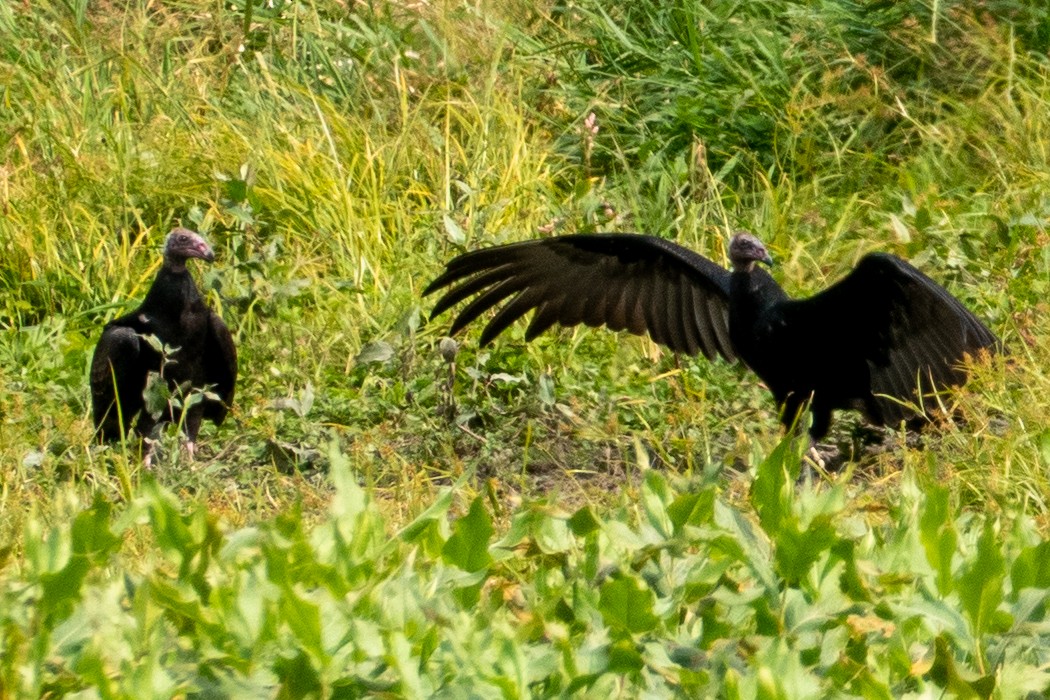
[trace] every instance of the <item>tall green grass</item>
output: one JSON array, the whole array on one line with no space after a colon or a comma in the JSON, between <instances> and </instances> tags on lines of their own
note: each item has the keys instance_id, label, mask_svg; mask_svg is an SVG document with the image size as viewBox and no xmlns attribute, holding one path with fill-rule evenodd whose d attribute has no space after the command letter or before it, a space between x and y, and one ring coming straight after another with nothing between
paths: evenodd
<instances>
[{"instance_id":1,"label":"tall green grass","mask_svg":"<svg viewBox=\"0 0 1050 700\"><path fill-rule=\"evenodd\" d=\"M552 233L594 230L644 230L668 236L722 261L727 229L746 225L770 242L785 289L805 295L832 283L870 249L900 253L943 282L1001 334L1011 349L1008 361L976 368L974 385L956 397L968 421L931 430L922 453L902 445L864 463L881 475L906 467L945 470L973 502L1046 504L1041 418L1047 405L1043 317L1050 265L1047 255L1047 13L1024 3L815 3L556 3L541 7L448 1L421 6L388 2L349 7L337 2L106 4L46 2L0 6L3 171L0 180L0 462L6 466L4 532L16 532L28 504L72 481L126 499L140 473L136 455L92 445L84 370L101 323L132 306L151 282L165 231L177 223L200 229L218 246L220 260L199 277L240 342L243 379L231 423L205 435L203 462L190 470L169 434L161 477L183 493L211 499L237 522L323 490L324 441L337 438L399 519L422 507L435 484L475 469L516 491L552 488L589 500L631 473L638 450L682 472L747 463L778 439L773 405L755 379L739 367L670 358L644 340L587 330L555 331L525 347L518 327L488 350L465 334L450 395L445 364L434 348L445 321L427 324L419 290L460 250ZM853 444L847 420L834 439Z\"/></svg>"},{"instance_id":2,"label":"tall green grass","mask_svg":"<svg viewBox=\"0 0 1050 700\"><path fill-rule=\"evenodd\" d=\"M634 694L787 697L795 690L885 698L927 692L1009 697L1045 691L1045 532L1050 503L1050 345L1045 326L1050 273L1049 11L1033 2L717 2L347 3L332 0L0 3L0 695L364 694L429 695L483 687L504 695ZM847 417L831 436L854 459L833 484L795 494L798 454L781 435L771 398L743 367L670 356L646 340L587 329L555 330L525 346L520 326L484 350L468 330L452 366L436 350L448 320L429 321L420 291L450 257L466 249L546 235L597 230L642 230L670 237L723 263L728 229L750 227L770 244L784 288L802 296L830 285L871 249L901 254L944 283L1006 341L1009 354L974 366L970 383L944 401L957 420L871 446ZM135 305L154 277L165 232L177 223L201 230L217 247L218 262L195 273L240 344L241 382L229 422L202 434L198 461L190 465L169 430L151 476L144 475L135 445L98 447L91 437L86 370L101 324Z\"/></svg>"}]
</instances>

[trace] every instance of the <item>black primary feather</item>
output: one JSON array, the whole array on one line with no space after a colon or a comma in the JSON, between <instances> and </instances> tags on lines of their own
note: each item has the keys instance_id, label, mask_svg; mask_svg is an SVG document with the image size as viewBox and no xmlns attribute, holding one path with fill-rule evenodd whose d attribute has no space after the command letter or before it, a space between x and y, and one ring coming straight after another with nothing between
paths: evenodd
<instances>
[{"instance_id":1,"label":"black primary feather","mask_svg":"<svg viewBox=\"0 0 1050 700\"><path fill-rule=\"evenodd\" d=\"M205 391L219 398L205 397L189 409L184 417L178 410L166 411L159 420L181 421L191 447L195 441L204 417L220 425L233 401L237 374L237 352L231 333L221 318L207 306L185 264L190 257L210 262L215 259L212 250L200 235L185 229L175 229L167 237L164 254L164 262L144 300L137 309L106 324L93 356L90 375L94 424L101 440L119 440L132 424L139 435L148 435L158 421L146 411L143 395L150 372L161 372L162 356L145 337L154 335L163 345L177 349L167 358L162 374L172 392L178 387Z\"/></svg>"},{"instance_id":2,"label":"black primary feather","mask_svg":"<svg viewBox=\"0 0 1050 700\"><path fill-rule=\"evenodd\" d=\"M535 312L525 335L528 341L557 322L565 327L582 323L645 335L677 352L741 360L763 380L781 406L784 426L790 426L807 403L814 414L810 434L815 441L826 435L834 409L858 408L875 424L884 425L924 416L923 405L939 390L965 382L963 363L968 355L1000 350L1000 340L941 286L900 258L878 253L865 256L850 274L824 291L806 299L792 300L757 262L772 263L763 243L747 232L737 232L730 244L731 271L675 243L651 236L635 234L580 234L512 244L461 254L423 292L446 290L435 306L432 317L474 296L453 321L451 333L455 333L491 309L498 309L480 336L483 346L530 310Z\"/></svg>"}]
</instances>

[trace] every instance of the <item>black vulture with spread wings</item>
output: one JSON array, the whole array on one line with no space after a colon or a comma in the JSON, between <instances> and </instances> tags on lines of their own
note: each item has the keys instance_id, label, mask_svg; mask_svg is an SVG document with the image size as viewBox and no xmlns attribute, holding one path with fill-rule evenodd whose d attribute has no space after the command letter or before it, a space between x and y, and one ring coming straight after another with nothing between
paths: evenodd
<instances>
[{"instance_id":1,"label":"black vulture with spread wings","mask_svg":"<svg viewBox=\"0 0 1050 700\"><path fill-rule=\"evenodd\" d=\"M187 229L177 228L170 232L165 244L163 264L141 305L135 310L108 323L94 351L90 375L94 421L100 440L121 439L134 420L135 432L147 437L159 421L181 421L187 438L187 448L192 458L202 419L206 418L218 424L223 421L233 400L237 373L237 353L231 334L221 317L207 306L187 268L187 260L195 258L210 262L214 260L213 250L200 235ZM184 417L181 410L170 407L157 418L146 410L143 394L150 372L159 373L173 392L180 391L185 402L192 389L206 392L200 400L188 402L190 406ZM166 359L148 339L152 335L163 345L174 349Z\"/></svg>"},{"instance_id":2,"label":"black vulture with spread wings","mask_svg":"<svg viewBox=\"0 0 1050 700\"><path fill-rule=\"evenodd\" d=\"M525 334L528 341L556 323L566 326L582 324L649 335L654 341L676 352L742 360L769 388L780 407L783 424L789 428L808 404L813 415L809 433L814 442L826 436L835 409L860 409L874 425L893 425L925 417L932 394L965 381L964 359L985 350L995 353L1001 346L995 335L941 286L901 258L880 252L866 255L848 275L824 291L805 299L791 299L765 270L755 264L772 262L762 242L749 232L737 232L729 243L730 270L668 240L637 234L578 234L500 246L461 254L425 289L424 295L447 288L432 312L432 317L473 296L452 323L453 335L487 311L502 305L483 330L480 343L484 346L529 310L534 312Z\"/></svg>"}]
</instances>

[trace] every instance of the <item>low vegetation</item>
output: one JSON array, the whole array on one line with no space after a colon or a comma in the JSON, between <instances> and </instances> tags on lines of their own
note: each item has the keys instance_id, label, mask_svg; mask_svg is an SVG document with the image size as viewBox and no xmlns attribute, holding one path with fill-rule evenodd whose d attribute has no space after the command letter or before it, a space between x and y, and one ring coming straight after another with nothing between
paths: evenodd
<instances>
[{"instance_id":1,"label":"low vegetation","mask_svg":"<svg viewBox=\"0 0 1050 700\"><path fill-rule=\"evenodd\" d=\"M0 3L0 526L0 696L123 697L441 695L563 696L902 697L944 692L965 697L1040 697L1046 690L1046 518L1050 508L1050 345L1045 324L1050 273L1050 11L1029 2L939 3L759 2L344 3L332 0L101 2ZM770 246L782 286L800 296L828 286L871 249L901 254L945 285L1005 340L1009 354L976 364L970 384L944 400L956 417L915 438L840 421L831 439L852 459L831 481L795 489L800 447L782 439L764 388L743 368L671 356L645 340L595 330L553 331L525 346L519 326L485 349L467 332L452 363L438 349L446 321L428 322L423 287L457 251L555 233L620 229L660 233L723 263L728 229L751 228ZM204 232L219 258L199 279L240 345L242 379L230 420L202 432L197 462L189 464L171 429L151 473L142 468L137 444L98 446L92 436L86 367L103 323L134 306L155 274L165 233L177 224Z\"/></svg>"}]
</instances>

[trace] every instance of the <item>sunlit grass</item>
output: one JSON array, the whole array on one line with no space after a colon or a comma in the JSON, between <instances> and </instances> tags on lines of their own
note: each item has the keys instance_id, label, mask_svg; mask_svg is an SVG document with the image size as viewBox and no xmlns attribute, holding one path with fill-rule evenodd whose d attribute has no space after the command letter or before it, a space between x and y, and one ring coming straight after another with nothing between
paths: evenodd
<instances>
[{"instance_id":1,"label":"sunlit grass","mask_svg":"<svg viewBox=\"0 0 1050 700\"><path fill-rule=\"evenodd\" d=\"M719 151L701 128L670 150L645 150L659 128L681 129L683 103L649 101L629 79L628 54L606 56L623 74L615 86L592 80L577 52L600 27L581 14L553 17L543 8L437 3L432 6L385 4L351 19L340 3L294 3L255 10L249 28L240 8L185 3L72 6L47 2L0 7L0 29L11 47L3 64L5 164L0 174L0 391L0 459L5 466L3 534L17 538L26 503L50 511L48 493L61 485L126 498L141 475L136 446L99 448L92 443L85 372L100 325L141 299L159 264L159 245L170 225L202 229L221 254L199 277L241 347L242 380L230 422L204 434L201 464L186 465L172 433L159 476L186 496L217 504L236 523L324 495L322 443L336 438L401 520L425 506L434 487L474 471L518 492L551 491L593 499L636 466L639 446L663 467L687 473L751 465L779 439L774 405L753 375L739 368L668 356L644 340L584 329L554 330L526 347L519 327L482 351L471 332L462 337L453 397L444 388L447 367L435 349L448 320L429 322L420 291L450 257L465 249L556 233L591 230L643 230L665 235L724 263L726 231L742 225L764 237L778 262L774 273L791 294L809 295L840 279L865 252L884 249L911 259L983 317L1011 348L1009 363L982 368L958 397L965 421L929 431L920 454L904 445L875 459L880 474L925 466L928 453L969 503L1023 504L1042 513L1049 497L1040 416L1048 414L1044 323L1050 266L1046 250L1050 79L1005 29L956 13L940 31L955 51L972 52L966 89L916 73L878 74L874 54L847 64L831 43L812 58L812 72L764 97L784 107L771 152ZM921 61L942 60L925 28L891 49ZM638 27L668 31L675 13L643 3ZM669 89L683 87L664 74L653 60L646 77ZM626 122L640 103L652 110L637 133ZM580 126L592 111L599 131L593 144ZM740 114L731 102L711 103L725 121ZM688 99L731 100L733 92L691 93ZM357 361L366 347L381 347L385 360ZM458 410L451 420L439 410L452 397ZM760 80L782 80L791 74L776 69ZM649 56L661 43L630 46ZM728 49L752 51L751 38ZM872 133L873 120L895 128ZM847 421L836 439L849 441Z\"/></svg>"},{"instance_id":2,"label":"sunlit grass","mask_svg":"<svg viewBox=\"0 0 1050 700\"><path fill-rule=\"evenodd\" d=\"M634 689L788 694L803 686L880 698L901 692L975 693L993 677L1003 697L1043 691L1045 606L1044 536L1050 523L1050 304L1050 83L1045 10L1023 2L948 3L632 2L507 3L497 2L65 2L0 3L0 615L0 681L38 696L135 687L130 696L198 693L212 676L264 695L317 674L319 688L400 693L475 676L525 694L628 694ZM746 368L669 355L646 339L582 328L554 329L526 345L522 323L481 349L474 329L462 334L453 369L437 350L449 318L431 320L421 290L459 251L542 236L596 230L646 231L674 239L724 265L727 232L740 226L758 233L775 257L774 276L796 297L826 289L874 249L902 255L947 287L1005 340L1007 355L975 362L970 383L942 399L953 418L916 436L890 431L875 445L853 418L840 419L829 439L855 459L813 491L791 482L802 442L783 441L774 403ZM154 278L165 233L175 224L202 230L219 254L214 265L193 265L202 288L231 328L240 349L241 380L228 422L201 432L197 462L190 463L174 428L165 432L150 476L137 443L97 446L92 435L86 368L103 323L136 305ZM634 592L653 614L645 631L621 629L616 595ZM350 642L324 647L312 638L336 619ZM835 342L834 318L812 343Z\"/></svg>"}]
</instances>

